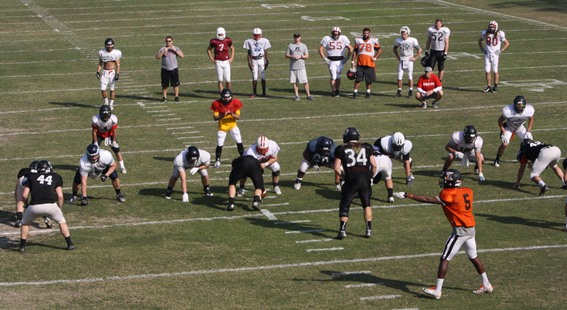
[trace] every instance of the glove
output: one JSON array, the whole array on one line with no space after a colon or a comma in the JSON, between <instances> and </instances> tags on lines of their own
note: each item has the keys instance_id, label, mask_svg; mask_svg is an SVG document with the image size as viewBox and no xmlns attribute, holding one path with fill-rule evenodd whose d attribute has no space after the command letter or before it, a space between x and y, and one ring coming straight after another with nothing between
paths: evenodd
<instances>
[{"instance_id":1,"label":"glove","mask_svg":"<svg viewBox=\"0 0 567 310\"><path fill-rule=\"evenodd\" d=\"M479 176L479 181L482 182L486 181L486 180L483 174L481 173L477 176Z\"/></svg>"},{"instance_id":2,"label":"glove","mask_svg":"<svg viewBox=\"0 0 567 310\"><path fill-rule=\"evenodd\" d=\"M341 191L341 187L340 183L336 183L338 184L335 184L336 188L336 191Z\"/></svg>"},{"instance_id":3,"label":"glove","mask_svg":"<svg viewBox=\"0 0 567 310\"><path fill-rule=\"evenodd\" d=\"M328 64L330 64L330 59L328 58L324 58L324 61Z\"/></svg>"},{"instance_id":4,"label":"glove","mask_svg":"<svg viewBox=\"0 0 567 310\"><path fill-rule=\"evenodd\" d=\"M100 177L101 181L105 182L108 178L109 177L105 174L102 174Z\"/></svg>"},{"instance_id":5,"label":"glove","mask_svg":"<svg viewBox=\"0 0 567 310\"><path fill-rule=\"evenodd\" d=\"M114 77L115 82L116 81L119 80L119 74L116 73Z\"/></svg>"},{"instance_id":6,"label":"glove","mask_svg":"<svg viewBox=\"0 0 567 310\"><path fill-rule=\"evenodd\" d=\"M446 60L447 56L447 55L445 52L442 56L442 59L445 60Z\"/></svg>"},{"instance_id":7,"label":"glove","mask_svg":"<svg viewBox=\"0 0 567 310\"><path fill-rule=\"evenodd\" d=\"M410 185L411 187L412 183L413 185L414 179L411 175L409 176L407 176L406 179L406 185Z\"/></svg>"},{"instance_id":8,"label":"glove","mask_svg":"<svg viewBox=\"0 0 567 310\"><path fill-rule=\"evenodd\" d=\"M88 200L87 196L82 196L81 201L80 207L81 206L87 206L88 204Z\"/></svg>"},{"instance_id":9,"label":"glove","mask_svg":"<svg viewBox=\"0 0 567 310\"><path fill-rule=\"evenodd\" d=\"M525 139L533 140L533 136L531 132L526 132L524 136L524 140Z\"/></svg>"},{"instance_id":10,"label":"glove","mask_svg":"<svg viewBox=\"0 0 567 310\"><path fill-rule=\"evenodd\" d=\"M507 144L510 142L508 137L504 134L501 134L500 138L501 138L502 143Z\"/></svg>"},{"instance_id":11,"label":"glove","mask_svg":"<svg viewBox=\"0 0 567 310\"><path fill-rule=\"evenodd\" d=\"M320 166L316 164L314 166L313 164L313 169L316 171L320 171Z\"/></svg>"},{"instance_id":12,"label":"glove","mask_svg":"<svg viewBox=\"0 0 567 310\"><path fill-rule=\"evenodd\" d=\"M182 196L182 202L189 202L189 198L188 193L184 193Z\"/></svg>"},{"instance_id":13,"label":"glove","mask_svg":"<svg viewBox=\"0 0 567 310\"><path fill-rule=\"evenodd\" d=\"M393 193L394 197L395 197L399 199L403 199L408 197L407 196L406 192L395 192Z\"/></svg>"},{"instance_id":14,"label":"glove","mask_svg":"<svg viewBox=\"0 0 567 310\"><path fill-rule=\"evenodd\" d=\"M193 175L196 173L198 173L196 172L200 169L197 167L195 167L190 170L190 174Z\"/></svg>"},{"instance_id":15,"label":"glove","mask_svg":"<svg viewBox=\"0 0 567 310\"><path fill-rule=\"evenodd\" d=\"M96 78L99 79L101 78L101 76L100 72L96 72Z\"/></svg>"},{"instance_id":16,"label":"glove","mask_svg":"<svg viewBox=\"0 0 567 310\"><path fill-rule=\"evenodd\" d=\"M429 52L425 52L425 57L428 58L429 58Z\"/></svg>"},{"instance_id":17,"label":"glove","mask_svg":"<svg viewBox=\"0 0 567 310\"><path fill-rule=\"evenodd\" d=\"M465 156L464 155L462 152L458 152L458 151L454 153L454 155L457 159L461 159Z\"/></svg>"},{"instance_id":18,"label":"glove","mask_svg":"<svg viewBox=\"0 0 567 310\"><path fill-rule=\"evenodd\" d=\"M468 157L463 157L461 160L461 166L466 167L468 167L470 164Z\"/></svg>"},{"instance_id":19,"label":"glove","mask_svg":"<svg viewBox=\"0 0 567 310\"><path fill-rule=\"evenodd\" d=\"M104 144L105 146L109 146L111 142L110 143L110 139L108 136L106 139L105 137Z\"/></svg>"}]
</instances>

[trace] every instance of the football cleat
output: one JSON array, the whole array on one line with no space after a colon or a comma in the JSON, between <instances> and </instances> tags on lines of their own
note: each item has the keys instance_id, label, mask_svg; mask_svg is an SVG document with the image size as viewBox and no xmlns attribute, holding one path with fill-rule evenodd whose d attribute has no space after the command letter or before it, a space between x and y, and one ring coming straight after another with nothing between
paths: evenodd
<instances>
[{"instance_id":1,"label":"football cleat","mask_svg":"<svg viewBox=\"0 0 567 310\"><path fill-rule=\"evenodd\" d=\"M492 87L491 86L487 86L483 91L485 93L492 92Z\"/></svg>"},{"instance_id":2,"label":"football cleat","mask_svg":"<svg viewBox=\"0 0 567 310\"><path fill-rule=\"evenodd\" d=\"M425 109L427 108L427 102L426 101L422 101L421 106L424 110Z\"/></svg>"},{"instance_id":3,"label":"football cleat","mask_svg":"<svg viewBox=\"0 0 567 310\"><path fill-rule=\"evenodd\" d=\"M492 92L495 93L497 92L497 86L495 86L492 88Z\"/></svg>"},{"instance_id":4,"label":"football cleat","mask_svg":"<svg viewBox=\"0 0 567 310\"><path fill-rule=\"evenodd\" d=\"M66 202L69 204L73 204L77 199L77 196L71 196Z\"/></svg>"},{"instance_id":5,"label":"football cleat","mask_svg":"<svg viewBox=\"0 0 567 310\"><path fill-rule=\"evenodd\" d=\"M279 186L275 186L274 188L274 192L278 195L281 195L282 193L282 192Z\"/></svg>"},{"instance_id":6,"label":"football cleat","mask_svg":"<svg viewBox=\"0 0 567 310\"><path fill-rule=\"evenodd\" d=\"M336 239L341 240L347 237L346 231L342 230L340 230L336 238Z\"/></svg>"},{"instance_id":7,"label":"football cleat","mask_svg":"<svg viewBox=\"0 0 567 310\"><path fill-rule=\"evenodd\" d=\"M365 98L371 98L371 93L369 92L367 92L365 96Z\"/></svg>"},{"instance_id":8,"label":"football cleat","mask_svg":"<svg viewBox=\"0 0 567 310\"><path fill-rule=\"evenodd\" d=\"M294 101L300 101L300 97L298 96L294 96Z\"/></svg>"},{"instance_id":9,"label":"football cleat","mask_svg":"<svg viewBox=\"0 0 567 310\"><path fill-rule=\"evenodd\" d=\"M176 102L180 102L180 98L179 97L175 97L174 101Z\"/></svg>"},{"instance_id":10,"label":"football cleat","mask_svg":"<svg viewBox=\"0 0 567 310\"><path fill-rule=\"evenodd\" d=\"M75 249L74 245L72 244L71 244L67 246L66 249L67 251L71 251Z\"/></svg>"},{"instance_id":11,"label":"football cleat","mask_svg":"<svg viewBox=\"0 0 567 310\"><path fill-rule=\"evenodd\" d=\"M550 188L546 185L544 185L544 186L540 188L539 196L540 195L544 195L549 189Z\"/></svg>"},{"instance_id":12,"label":"football cleat","mask_svg":"<svg viewBox=\"0 0 567 310\"><path fill-rule=\"evenodd\" d=\"M493 163L493 166L498 168L499 166L500 168L500 161L499 159L495 159Z\"/></svg>"},{"instance_id":13,"label":"football cleat","mask_svg":"<svg viewBox=\"0 0 567 310\"><path fill-rule=\"evenodd\" d=\"M402 96L401 93L401 92L399 89L394 97L397 97L395 98L400 97Z\"/></svg>"},{"instance_id":14,"label":"football cleat","mask_svg":"<svg viewBox=\"0 0 567 310\"><path fill-rule=\"evenodd\" d=\"M258 201L254 201L252 206L254 210L258 211L262 210L260 208L260 203Z\"/></svg>"},{"instance_id":15,"label":"football cleat","mask_svg":"<svg viewBox=\"0 0 567 310\"><path fill-rule=\"evenodd\" d=\"M121 202L125 202L126 201L124 195L123 197L122 193L120 193L116 195L116 197L117 201Z\"/></svg>"},{"instance_id":16,"label":"football cleat","mask_svg":"<svg viewBox=\"0 0 567 310\"><path fill-rule=\"evenodd\" d=\"M166 194L164 195L165 199L171 199L172 195L172 190L166 190Z\"/></svg>"},{"instance_id":17,"label":"football cleat","mask_svg":"<svg viewBox=\"0 0 567 310\"><path fill-rule=\"evenodd\" d=\"M226 209L226 211L233 211L234 209L234 204L229 204Z\"/></svg>"},{"instance_id":18,"label":"football cleat","mask_svg":"<svg viewBox=\"0 0 567 310\"><path fill-rule=\"evenodd\" d=\"M388 197L388 201L389 203L393 203L394 201L394 197Z\"/></svg>"},{"instance_id":19,"label":"football cleat","mask_svg":"<svg viewBox=\"0 0 567 310\"><path fill-rule=\"evenodd\" d=\"M214 168L218 168L222 165L221 164L220 160L216 160L218 161L215 161Z\"/></svg>"},{"instance_id":20,"label":"football cleat","mask_svg":"<svg viewBox=\"0 0 567 310\"><path fill-rule=\"evenodd\" d=\"M83 207L88 205L88 200L87 196L83 196L81 199L81 200L80 206L84 206Z\"/></svg>"},{"instance_id":21,"label":"football cleat","mask_svg":"<svg viewBox=\"0 0 567 310\"><path fill-rule=\"evenodd\" d=\"M370 229L366 229L364 237L367 238L371 238L372 234L372 231Z\"/></svg>"},{"instance_id":22,"label":"football cleat","mask_svg":"<svg viewBox=\"0 0 567 310\"><path fill-rule=\"evenodd\" d=\"M127 174L127 171L125 167L121 167L121 173L123 174Z\"/></svg>"},{"instance_id":23,"label":"football cleat","mask_svg":"<svg viewBox=\"0 0 567 310\"><path fill-rule=\"evenodd\" d=\"M212 197L213 195L212 190L211 192L210 186L206 187L204 190L204 194L209 197Z\"/></svg>"},{"instance_id":24,"label":"football cleat","mask_svg":"<svg viewBox=\"0 0 567 310\"><path fill-rule=\"evenodd\" d=\"M438 101L434 101L433 100L432 105L434 109L438 109L439 106Z\"/></svg>"},{"instance_id":25,"label":"football cleat","mask_svg":"<svg viewBox=\"0 0 567 310\"><path fill-rule=\"evenodd\" d=\"M358 93L357 92L353 92L352 98L355 99L357 98Z\"/></svg>"},{"instance_id":26,"label":"football cleat","mask_svg":"<svg viewBox=\"0 0 567 310\"><path fill-rule=\"evenodd\" d=\"M298 190L302 187L300 186L302 185L300 180L296 180L294 186L295 189Z\"/></svg>"},{"instance_id":27,"label":"football cleat","mask_svg":"<svg viewBox=\"0 0 567 310\"><path fill-rule=\"evenodd\" d=\"M308 101L309 100L313 100L313 96L310 95L306 97Z\"/></svg>"},{"instance_id":28,"label":"football cleat","mask_svg":"<svg viewBox=\"0 0 567 310\"><path fill-rule=\"evenodd\" d=\"M167 103L167 98L165 97L164 96L161 100L162 103Z\"/></svg>"},{"instance_id":29,"label":"football cleat","mask_svg":"<svg viewBox=\"0 0 567 310\"><path fill-rule=\"evenodd\" d=\"M437 292L435 286L434 286L430 288L422 288L422 291L427 295L436 299L440 299L442 294L442 292Z\"/></svg>"},{"instance_id":30,"label":"football cleat","mask_svg":"<svg viewBox=\"0 0 567 310\"><path fill-rule=\"evenodd\" d=\"M52 224L51 220L47 217L44 217L44 222L47 228L52 228Z\"/></svg>"},{"instance_id":31,"label":"football cleat","mask_svg":"<svg viewBox=\"0 0 567 310\"><path fill-rule=\"evenodd\" d=\"M25 246L20 246L18 250L20 253L24 253L25 251Z\"/></svg>"},{"instance_id":32,"label":"football cleat","mask_svg":"<svg viewBox=\"0 0 567 310\"><path fill-rule=\"evenodd\" d=\"M336 191L341 191L342 187L341 184L335 184L335 187Z\"/></svg>"},{"instance_id":33,"label":"football cleat","mask_svg":"<svg viewBox=\"0 0 567 310\"><path fill-rule=\"evenodd\" d=\"M22 226L22 220L17 220L14 225L14 227L19 228Z\"/></svg>"},{"instance_id":34,"label":"football cleat","mask_svg":"<svg viewBox=\"0 0 567 310\"><path fill-rule=\"evenodd\" d=\"M238 197L242 197L244 194L246 190L243 188L239 188L237 191L237 195Z\"/></svg>"},{"instance_id":35,"label":"football cleat","mask_svg":"<svg viewBox=\"0 0 567 310\"><path fill-rule=\"evenodd\" d=\"M490 283L488 286L481 285L481 286L478 290L474 290L473 293L478 294L488 293L492 293L493 291L493 287Z\"/></svg>"},{"instance_id":36,"label":"football cleat","mask_svg":"<svg viewBox=\"0 0 567 310\"><path fill-rule=\"evenodd\" d=\"M406 97L411 98L413 95L413 91L411 88L408 92L408 96Z\"/></svg>"}]
</instances>

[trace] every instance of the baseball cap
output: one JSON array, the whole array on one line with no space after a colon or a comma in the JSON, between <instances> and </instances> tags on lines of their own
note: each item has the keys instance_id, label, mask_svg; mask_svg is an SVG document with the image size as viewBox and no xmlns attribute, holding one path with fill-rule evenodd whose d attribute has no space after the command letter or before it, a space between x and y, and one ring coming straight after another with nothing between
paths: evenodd
<instances>
[{"instance_id":1,"label":"baseball cap","mask_svg":"<svg viewBox=\"0 0 567 310\"><path fill-rule=\"evenodd\" d=\"M300 37L301 36L300 33L295 33L294 36L294 38Z\"/></svg>"},{"instance_id":2,"label":"baseball cap","mask_svg":"<svg viewBox=\"0 0 567 310\"><path fill-rule=\"evenodd\" d=\"M426 67L425 70L425 72L432 72L432 68L430 67Z\"/></svg>"}]
</instances>

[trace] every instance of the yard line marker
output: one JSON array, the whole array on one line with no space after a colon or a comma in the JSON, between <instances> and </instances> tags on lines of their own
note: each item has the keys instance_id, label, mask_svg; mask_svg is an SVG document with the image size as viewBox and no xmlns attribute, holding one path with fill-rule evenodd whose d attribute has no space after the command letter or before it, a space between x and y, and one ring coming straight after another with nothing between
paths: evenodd
<instances>
[{"instance_id":1,"label":"yard line marker","mask_svg":"<svg viewBox=\"0 0 567 310\"><path fill-rule=\"evenodd\" d=\"M273 223L276 225L285 225L289 224L306 223L311 222L311 220L299 220L295 221L283 221Z\"/></svg>"},{"instance_id":2,"label":"yard line marker","mask_svg":"<svg viewBox=\"0 0 567 310\"><path fill-rule=\"evenodd\" d=\"M307 249L306 252L314 252L331 251L340 251L345 249L342 247L332 247L334 248L329 248L311 249Z\"/></svg>"},{"instance_id":3,"label":"yard line marker","mask_svg":"<svg viewBox=\"0 0 567 310\"><path fill-rule=\"evenodd\" d=\"M292 234L303 233L320 232L327 230L325 229L311 229L309 230L302 230L286 231L285 234Z\"/></svg>"},{"instance_id":4,"label":"yard line marker","mask_svg":"<svg viewBox=\"0 0 567 310\"><path fill-rule=\"evenodd\" d=\"M383 285L383 283L363 283L359 284L345 285L345 288L354 288L369 287L373 287L379 285Z\"/></svg>"},{"instance_id":5,"label":"yard line marker","mask_svg":"<svg viewBox=\"0 0 567 310\"><path fill-rule=\"evenodd\" d=\"M400 295L382 295L380 296L374 296L362 297L359 299L363 301L372 300L376 300L389 299L393 299L403 297Z\"/></svg>"},{"instance_id":6,"label":"yard line marker","mask_svg":"<svg viewBox=\"0 0 567 310\"><path fill-rule=\"evenodd\" d=\"M265 209L261 209L261 213L265 215L268 219L273 220L277 220L277 218L274 214L269 211Z\"/></svg>"},{"instance_id":7,"label":"yard line marker","mask_svg":"<svg viewBox=\"0 0 567 310\"><path fill-rule=\"evenodd\" d=\"M314 239L306 240L294 241L299 244L303 243L307 243L322 242L326 242L334 240L335 239L330 238L327 238L323 239Z\"/></svg>"},{"instance_id":8,"label":"yard line marker","mask_svg":"<svg viewBox=\"0 0 567 310\"><path fill-rule=\"evenodd\" d=\"M331 276L335 277L339 277L353 275L370 274L371 274L371 271L353 271L349 272L339 272L331 273Z\"/></svg>"}]
</instances>

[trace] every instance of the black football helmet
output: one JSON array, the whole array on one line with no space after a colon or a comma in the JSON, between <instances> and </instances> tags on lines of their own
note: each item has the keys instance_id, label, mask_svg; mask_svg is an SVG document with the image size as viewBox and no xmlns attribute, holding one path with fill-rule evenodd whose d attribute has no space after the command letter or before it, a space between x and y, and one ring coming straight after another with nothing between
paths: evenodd
<instances>
[{"instance_id":1,"label":"black football helmet","mask_svg":"<svg viewBox=\"0 0 567 310\"><path fill-rule=\"evenodd\" d=\"M111 109L109 105L102 105L99 110L99 116L101 119L102 120L106 122L110 117L112 113L111 114Z\"/></svg>"},{"instance_id":2,"label":"black football helmet","mask_svg":"<svg viewBox=\"0 0 567 310\"><path fill-rule=\"evenodd\" d=\"M447 188L460 187L462 184L462 177L459 171L455 169L449 169L442 172L440 178L439 182L439 186L442 188Z\"/></svg>"},{"instance_id":3,"label":"black football helmet","mask_svg":"<svg viewBox=\"0 0 567 310\"><path fill-rule=\"evenodd\" d=\"M472 125L467 125L464 129L463 131L464 135L464 139L466 144L469 144L474 142L478 134L476 128Z\"/></svg>"},{"instance_id":4,"label":"black football helmet","mask_svg":"<svg viewBox=\"0 0 567 310\"><path fill-rule=\"evenodd\" d=\"M232 93L229 88L225 88L221 91L220 96L220 98L221 102L225 105L227 105L233 100Z\"/></svg>"},{"instance_id":5,"label":"black football helmet","mask_svg":"<svg viewBox=\"0 0 567 310\"><path fill-rule=\"evenodd\" d=\"M87 146L86 151L87 156L90 162L94 163L97 162L100 156L100 150L99 146L93 143Z\"/></svg>"},{"instance_id":6,"label":"black football helmet","mask_svg":"<svg viewBox=\"0 0 567 310\"><path fill-rule=\"evenodd\" d=\"M519 113L523 112L527 103L527 102L524 96L518 95L520 96L516 96L514 100L514 109Z\"/></svg>"},{"instance_id":7,"label":"black football helmet","mask_svg":"<svg viewBox=\"0 0 567 310\"><path fill-rule=\"evenodd\" d=\"M346 129L343 135L343 143L347 143L351 141L357 141L360 139L360 135L359 131L355 128L354 127L350 127Z\"/></svg>"},{"instance_id":8,"label":"black football helmet","mask_svg":"<svg viewBox=\"0 0 567 310\"><path fill-rule=\"evenodd\" d=\"M354 80L356 77L356 73L353 69L349 69L346 74L347 78L350 80Z\"/></svg>"},{"instance_id":9,"label":"black football helmet","mask_svg":"<svg viewBox=\"0 0 567 310\"><path fill-rule=\"evenodd\" d=\"M423 67L428 67L428 60L427 56L424 56L422 57L420 62Z\"/></svg>"},{"instance_id":10,"label":"black football helmet","mask_svg":"<svg viewBox=\"0 0 567 310\"><path fill-rule=\"evenodd\" d=\"M37 168L39 161L35 160L30 163L29 168L31 173L38 173Z\"/></svg>"},{"instance_id":11,"label":"black football helmet","mask_svg":"<svg viewBox=\"0 0 567 310\"><path fill-rule=\"evenodd\" d=\"M189 146L185 155L188 162L194 165L198 160L200 156L200 153L197 147L193 146Z\"/></svg>"},{"instance_id":12,"label":"black football helmet","mask_svg":"<svg viewBox=\"0 0 567 310\"><path fill-rule=\"evenodd\" d=\"M47 160L42 160L37 163L37 172L40 173L51 173L52 169L52 167L51 163Z\"/></svg>"},{"instance_id":13,"label":"black football helmet","mask_svg":"<svg viewBox=\"0 0 567 310\"><path fill-rule=\"evenodd\" d=\"M316 147L316 152L321 155L324 156L326 156L330 151L333 144L333 141L329 138L325 137L321 137L317 142Z\"/></svg>"}]
</instances>

